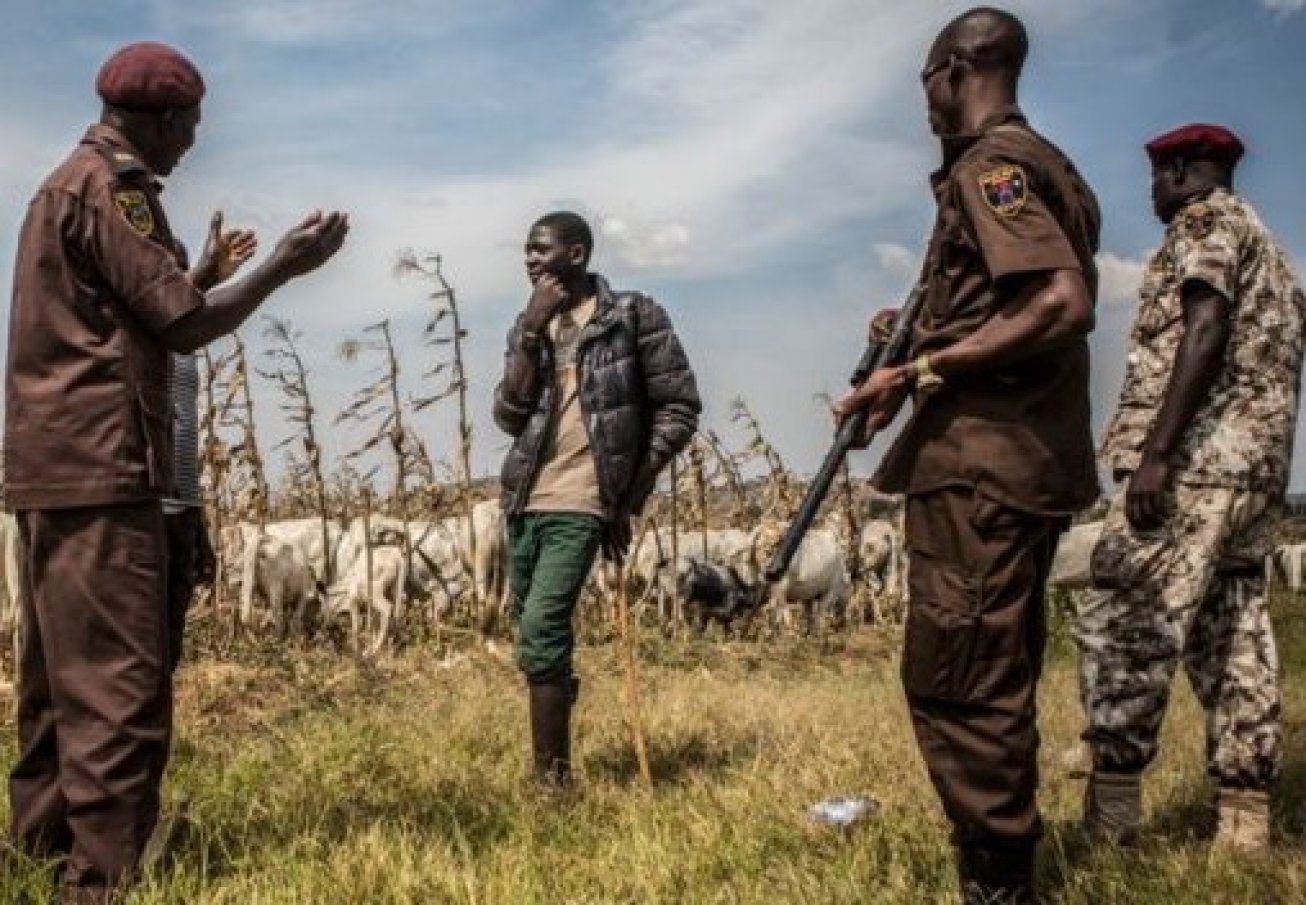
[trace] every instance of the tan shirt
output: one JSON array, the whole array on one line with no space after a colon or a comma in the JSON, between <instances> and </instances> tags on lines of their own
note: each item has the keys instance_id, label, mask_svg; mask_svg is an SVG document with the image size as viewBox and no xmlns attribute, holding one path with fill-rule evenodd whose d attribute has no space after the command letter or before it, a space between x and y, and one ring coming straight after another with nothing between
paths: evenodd
<instances>
[{"instance_id":1,"label":"tan shirt","mask_svg":"<svg viewBox=\"0 0 1306 905\"><path fill-rule=\"evenodd\" d=\"M556 315L550 324L549 332L553 345L553 361L551 422L543 453L543 462L525 508L526 512L575 512L604 517L595 462L579 399L577 352L580 335L595 313L598 301L592 297L573 308Z\"/></svg>"},{"instance_id":2,"label":"tan shirt","mask_svg":"<svg viewBox=\"0 0 1306 905\"><path fill-rule=\"evenodd\" d=\"M1094 194L1063 153L1029 128L1015 108L955 149L947 165L931 178L937 199L937 216L922 277L926 297L913 331L913 356L942 350L975 332L1014 299L1024 285L1021 277L1060 269L1079 270L1093 295L1098 281L1093 257L1098 245L1099 213ZM950 378L938 394L918 399L911 419L885 459L875 482L882 491L920 495L946 487L967 487L1020 510L1047 515L1069 514L1094 502L1098 489L1090 422L1088 344L1080 338L1051 353L990 371Z\"/></svg>"},{"instance_id":3,"label":"tan shirt","mask_svg":"<svg viewBox=\"0 0 1306 905\"><path fill-rule=\"evenodd\" d=\"M1179 211L1168 226L1161 247L1152 258L1140 291L1140 306L1132 334L1119 405L1103 445L1103 459L1115 471L1131 471L1138 467L1141 451L1165 399L1184 332L1182 288L1189 280L1205 283L1229 301L1230 335L1221 371L1187 429L1176 455L1180 483L1257 491L1278 495L1285 493L1291 465L1306 322L1306 299L1288 258L1248 204L1237 196L1221 189Z\"/></svg>"},{"instance_id":4,"label":"tan shirt","mask_svg":"<svg viewBox=\"0 0 1306 905\"><path fill-rule=\"evenodd\" d=\"M203 304L203 295L190 283L158 197L158 185L135 151L111 127L96 125L89 129L78 148L46 179L30 203L19 239L10 317L4 445L7 509L33 509L89 506L157 499L172 491L172 415L168 390L169 354L159 338L168 327Z\"/></svg>"}]
</instances>

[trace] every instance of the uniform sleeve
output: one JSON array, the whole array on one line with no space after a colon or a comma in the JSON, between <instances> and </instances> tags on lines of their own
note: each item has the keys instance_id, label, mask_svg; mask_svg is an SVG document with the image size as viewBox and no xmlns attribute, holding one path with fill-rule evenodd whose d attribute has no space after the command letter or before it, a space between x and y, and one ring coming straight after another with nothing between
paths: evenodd
<instances>
[{"instance_id":1,"label":"uniform sleeve","mask_svg":"<svg viewBox=\"0 0 1306 905\"><path fill-rule=\"evenodd\" d=\"M143 191L119 186L107 186L88 199L88 213L91 219L91 254L101 275L120 302L156 336L204 304L203 294L192 284L172 251L149 237L157 226Z\"/></svg>"},{"instance_id":2,"label":"uniform sleeve","mask_svg":"<svg viewBox=\"0 0 1306 905\"><path fill-rule=\"evenodd\" d=\"M994 281L1013 275L1065 269L1081 270L1081 265L1067 236L1030 179L1030 165L1016 160L990 157L960 167L956 179L955 190L989 274Z\"/></svg>"},{"instance_id":3,"label":"uniform sleeve","mask_svg":"<svg viewBox=\"0 0 1306 905\"><path fill-rule=\"evenodd\" d=\"M1237 274L1243 230L1243 225L1236 212L1220 209L1205 203L1199 203L1188 206L1178 214L1172 227L1175 231L1174 254L1176 279L1181 288L1186 282L1195 281L1208 285L1232 304L1237 300Z\"/></svg>"}]
</instances>

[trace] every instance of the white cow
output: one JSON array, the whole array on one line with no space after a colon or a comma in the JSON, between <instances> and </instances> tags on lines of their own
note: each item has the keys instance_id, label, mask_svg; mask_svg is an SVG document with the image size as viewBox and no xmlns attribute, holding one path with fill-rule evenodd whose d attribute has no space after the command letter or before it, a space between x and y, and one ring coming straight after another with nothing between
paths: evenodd
<instances>
[{"instance_id":1,"label":"white cow","mask_svg":"<svg viewBox=\"0 0 1306 905\"><path fill-rule=\"evenodd\" d=\"M844 618L851 595L852 586L838 532L829 528L810 529L795 554L786 573L771 588L769 600L783 614L796 608L801 612L804 630L810 633L816 626L818 618L826 616L838 622ZM773 547L774 532L764 526L757 531L758 546L754 552L754 562L761 562L763 554L769 556Z\"/></svg>"},{"instance_id":2,"label":"white cow","mask_svg":"<svg viewBox=\"0 0 1306 905\"><path fill-rule=\"evenodd\" d=\"M352 562L329 592L329 614L332 619L342 613L349 615L351 636L357 643L365 624L372 639L364 651L370 655L377 653L390 638L394 620L401 615L409 588L409 569L402 548L397 546L378 546L372 549L370 567L370 589L368 579L369 565L366 554L360 560Z\"/></svg>"},{"instance_id":3,"label":"white cow","mask_svg":"<svg viewBox=\"0 0 1306 905\"><path fill-rule=\"evenodd\" d=\"M409 582L415 592L430 598L433 619L441 618L458 600L474 588L481 602L485 619L490 623L502 612L506 590L506 554L501 509L497 501L483 501L473 506L471 531L466 517L459 515L436 521L410 521L406 527L413 554L409 569ZM403 547L404 531L402 523L392 518L375 519L371 534L374 545ZM359 560L359 552L341 556L353 567Z\"/></svg>"},{"instance_id":4,"label":"white cow","mask_svg":"<svg viewBox=\"0 0 1306 905\"><path fill-rule=\"evenodd\" d=\"M863 524L858 543L858 557L862 577L871 579L873 593L894 595L901 599L906 598L906 557L902 533L894 523L882 520L872 520Z\"/></svg>"},{"instance_id":5,"label":"white cow","mask_svg":"<svg viewBox=\"0 0 1306 905\"><path fill-rule=\"evenodd\" d=\"M328 521L325 540L321 521L315 517L268 523L261 531L255 524L238 525L241 568L239 613L241 623L248 626L253 622L255 597L261 595L267 604L271 618L283 637L289 626L289 612L294 609L296 626L305 629L310 608L320 604L327 584L328 555L332 556L332 572L339 572L336 563L343 533L337 524Z\"/></svg>"},{"instance_id":6,"label":"white cow","mask_svg":"<svg viewBox=\"0 0 1306 905\"><path fill-rule=\"evenodd\" d=\"M269 531L259 532L256 527L244 540L239 616L242 626L253 627L255 620L254 603L256 596L261 596L267 606L269 619L276 627L278 637L285 638L290 628L290 612L294 611L294 624L301 632L307 628L310 609L321 602L322 590L317 574L300 546Z\"/></svg>"}]
</instances>

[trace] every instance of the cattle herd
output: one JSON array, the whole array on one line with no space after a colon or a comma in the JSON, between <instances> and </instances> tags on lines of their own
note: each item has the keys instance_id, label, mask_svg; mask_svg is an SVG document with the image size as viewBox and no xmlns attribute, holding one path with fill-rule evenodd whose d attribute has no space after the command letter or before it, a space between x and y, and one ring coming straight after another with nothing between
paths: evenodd
<instances>
[{"instance_id":1,"label":"cattle herd","mask_svg":"<svg viewBox=\"0 0 1306 905\"><path fill-rule=\"evenodd\" d=\"M310 518L224 526L219 537L220 588L214 599L223 602L242 632L274 634L277 638L310 637L327 623L340 625L358 649L375 655L398 637L402 624L445 625L463 615L484 631L502 623L510 593L501 511L496 501L474 503L468 515L406 522L380 514L339 522ZM869 519L850 529L849 520L836 513L808 534L785 577L771 586L761 579L762 570L786 524L765 518L751 529L646 527L635 538L624 573L601 561L590 576L583 604L601 613L622 587L636 614L670 625L682 622L701 631L714 623L727 629L762 618L766 626L809 632L824 627L893 619L906 595L906 556L896 518ZM1070 591L1088 586L1090 556L1102 523L1094 521L1074 525L1062 538L1049 582ZM15 519L0 514L0 631L16 633L21 560ZM1306 543L1279 545L1266 564L1272 582L1298 590L1306 579Z\"/></svg>"}]
</instances>

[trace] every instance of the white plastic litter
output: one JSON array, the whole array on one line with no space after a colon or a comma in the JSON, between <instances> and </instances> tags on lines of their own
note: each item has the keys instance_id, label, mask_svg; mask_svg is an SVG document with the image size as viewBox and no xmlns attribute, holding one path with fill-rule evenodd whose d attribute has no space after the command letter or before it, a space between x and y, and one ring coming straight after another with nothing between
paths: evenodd
<instances>
[{"instance_id":1,"label":"white plastic litter","mask_svg":"<svg viewBox=\"0 0 1306 905\"><path fill-rule=\"evenodd\" d=\"M825 800L812 805L808 812L810 818L819 823L839 827L848 827L873 815L879 806L871 799L866 797L850 796Z\"/></svg>"}]
</instances>

